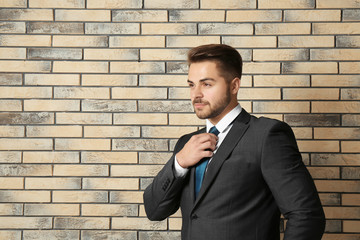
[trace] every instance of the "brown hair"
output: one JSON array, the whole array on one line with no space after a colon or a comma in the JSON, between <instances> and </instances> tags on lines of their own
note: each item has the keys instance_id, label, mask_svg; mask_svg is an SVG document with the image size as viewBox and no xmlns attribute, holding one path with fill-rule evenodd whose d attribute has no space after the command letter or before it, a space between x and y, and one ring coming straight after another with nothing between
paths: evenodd
<instances>
[{"instance_id":1,"label":"brown hair","mask_svg":"<svg viewBox=\"0 0 360 240\"><path fill-rule=\"evenodd\" d=\"M196 47L192 49L188 52L188 63L189 67L192 63L195 63L205 61L213 61L217 63L217 67L222 71L222 75L230 81L237 77L240 79L242 74L242 60L241 56L237 50L230 46L223 44L209 44L207 45L203 45Z\"/></svg>"}]
</instances>

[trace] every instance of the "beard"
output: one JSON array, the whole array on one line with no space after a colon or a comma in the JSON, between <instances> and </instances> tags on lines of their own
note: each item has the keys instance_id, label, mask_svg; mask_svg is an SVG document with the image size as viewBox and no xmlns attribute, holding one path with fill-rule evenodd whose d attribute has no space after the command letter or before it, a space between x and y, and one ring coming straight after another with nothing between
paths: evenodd
<instances>
[{"instance_id":1,"label":"beard","mask_svg":"<svg viewBox=\"0 0 360 240\"><path fill-rule=\"evenodd\" d=\"M222 113L229 104L231 100L230 92L231 91L227 90L225 95L216 102L215 101L212 105L211 103L205 100L199 99L201 98L195 99L193 101L193 105L197 103L207 104L206 105L202 110L194 108L196 114L199 119L210 119L215 117Z\"/></svg>"}]
</instances>

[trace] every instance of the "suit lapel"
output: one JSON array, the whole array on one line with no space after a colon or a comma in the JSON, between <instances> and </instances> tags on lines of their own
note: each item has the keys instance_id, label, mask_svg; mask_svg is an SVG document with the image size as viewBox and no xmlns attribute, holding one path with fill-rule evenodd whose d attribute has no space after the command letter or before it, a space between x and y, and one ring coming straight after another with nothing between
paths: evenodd
<instances>
[{"instance_id":1,"label":"suit lapel","mask_svg":"<svg viewBox=\"0 0 360 240\"><path fill-rule=\"evenodd\" d=\"M209 164L203 183L198 196L195 202L194 208L199 201L203 196L203 195L211 185L219 171L224 162L235 147L238 142L242 137L248 127L248 123L250 119L250 114L243 109L237 118L236 118L232 127L219 148L213 158ZM191 173L191 181L191 185L194 190L194 168L192 168ZM192 191L192 199L196 199L194 197L194 191Z\"/></svg>"}]
</instances>

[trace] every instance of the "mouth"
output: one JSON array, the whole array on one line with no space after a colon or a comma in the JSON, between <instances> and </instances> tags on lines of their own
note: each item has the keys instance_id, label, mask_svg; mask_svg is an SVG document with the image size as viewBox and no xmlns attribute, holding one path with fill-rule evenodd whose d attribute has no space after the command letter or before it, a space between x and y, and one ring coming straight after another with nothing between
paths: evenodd
<instances>
[{"instance_id":1,"label":"mouth","mask_svg":"<svg viewBox=\"0 0 360 240\"><path fill-rule=\"evenodd\" d=\"M199 100L194 100L193 103L194 108L196 109L200 109L206 106L207 104L208 106L208 102L203 101Z\"/></svg>"}]
</instances>

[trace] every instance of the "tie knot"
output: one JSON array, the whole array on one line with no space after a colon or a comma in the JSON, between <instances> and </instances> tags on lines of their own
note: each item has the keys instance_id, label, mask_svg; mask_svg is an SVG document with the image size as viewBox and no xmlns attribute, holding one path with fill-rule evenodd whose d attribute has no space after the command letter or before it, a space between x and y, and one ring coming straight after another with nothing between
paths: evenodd
<instances>
[{"instance_id":1,"label":"tie knot","mask_svg":"<svg viewBox=\"0 0 360 240\"><path fill-rule=\"evenodd\" d=\"M220 133L216 127L214 125L211 129L210 127L209 133L212 133L216 135L216 136Z\"/></svg>"}]
</instances>

